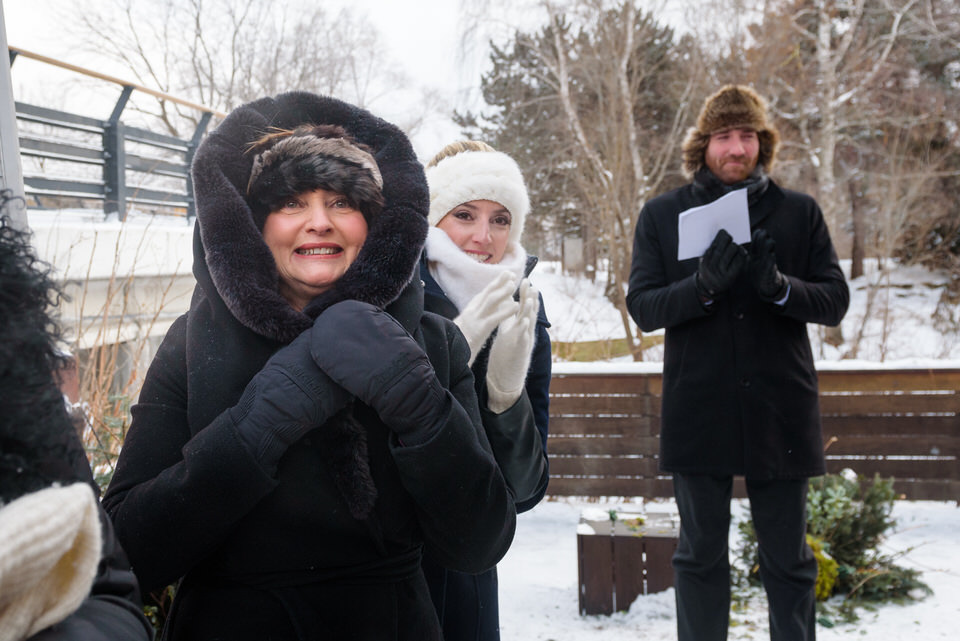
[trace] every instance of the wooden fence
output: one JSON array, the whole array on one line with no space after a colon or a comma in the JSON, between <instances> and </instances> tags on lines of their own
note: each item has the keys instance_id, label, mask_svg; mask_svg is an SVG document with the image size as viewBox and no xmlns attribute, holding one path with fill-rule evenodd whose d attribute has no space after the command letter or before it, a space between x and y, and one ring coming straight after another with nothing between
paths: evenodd
<instances>
[{"instance_id":1,"label":"wooden fence","mask_svg":"<svg viewBox=\"0 0 960 641\"><path fill-rule=\"evenodd\" d=\"M907 500L960 500L960 369L860 369L819 371L821 410L828 471L836 473L847 467L871 479L875 473L894 478L894 489ZM671 497L673 492L670 477L658 471L661 379L660 372L626 373L563 373L562 369L552 375L549 448L551 467L550 495ZM742 482L736 483L735 494L744 496Z\"/></svg>"}]
</instances>

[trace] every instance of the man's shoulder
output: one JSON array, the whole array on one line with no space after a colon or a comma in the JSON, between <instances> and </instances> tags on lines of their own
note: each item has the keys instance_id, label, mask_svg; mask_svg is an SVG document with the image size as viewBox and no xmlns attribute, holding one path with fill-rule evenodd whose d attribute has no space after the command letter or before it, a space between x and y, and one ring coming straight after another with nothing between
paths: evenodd
<instances>
[{"instance_id":1,"label":"man's shoulder","mask_svg":"<svg viewBox=\"0 0 960 641\"><path fill-rule=\"evenodd\" d=\"M789 202L809 206L818 206L814 197L807 193L792 189L786 188L771 179L768 191L772 193L780 193L783 199Z\"/></svg>"},{"instance_id":2,"label":"man's shoulder","mask_svg":"<svg viewBox=\"0 0 960 641\"><path fill-rule=\"evenodd\" d=\"M657 213L662 215L671 214L679 214L682 210L688 208L683 206L684 201L689 200L688 196L691 189L691 184L686 184L655 196L646 201L644 205L644 209L652 213Z\"/></svg>"}]
</instances>

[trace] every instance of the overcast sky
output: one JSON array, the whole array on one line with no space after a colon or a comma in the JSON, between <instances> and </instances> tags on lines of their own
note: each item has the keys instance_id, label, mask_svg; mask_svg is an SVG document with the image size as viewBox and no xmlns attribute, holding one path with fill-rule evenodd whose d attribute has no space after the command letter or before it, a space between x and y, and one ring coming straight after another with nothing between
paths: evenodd
<instances>
[{"instance_id":1,"label":"overcast sky","mask_svg":"<svg viewBox=\"0 0 960 641\"><path fill-rule=\"evenodd\" d=\"M436 89L455 107L463 107L478 96L479 72L487 57L483 49L488 36L481 36L476 44L462 41L459 2L454 0L327 0L326 4L332 10L345 5L356 13L365 15L378 30L391 58L419 85ZM3 6L8 43L30 51L83 66L92 64L72 54L57 21L78 0L0 0ZM457 129L447 118L426 123L413 140L420 156L429 155L457 136ZM29 102L42 99L52 83L48 81L45 88L34 74L44 72L42 64L24 61L32 66L29 74L14 72L13 87L15 98ZM379 106L378 116L403 121L403 110L417 109L417 105L394 102ZM127 79L131 76L119 68L97 68L101 72ZM44 105L61 109L65 105Z\"/></svg>"}]
</instances>

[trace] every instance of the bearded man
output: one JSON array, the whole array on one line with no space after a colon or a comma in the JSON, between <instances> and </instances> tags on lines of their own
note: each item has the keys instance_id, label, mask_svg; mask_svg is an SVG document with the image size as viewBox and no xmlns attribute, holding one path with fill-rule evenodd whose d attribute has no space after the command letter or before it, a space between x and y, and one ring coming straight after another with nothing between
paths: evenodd
<instances>
[{"instance_id":1,"label":"bearded man","mask_svg":"<svg viewBox=\"0 0 960 641\"><path fill-rule=\"evenodd\" d=\"M805 539L807 478L825 473L816 376L806 323L839 325L847 309L850 294L819 205L810 196L780 187L770 177L780 137L768 118L766 104L751 88L729 84L709 97L683 144L683 169L692 182L648 201L642 209L636 229L627 302L631 315L643 332L666 327L663 373L660 468L672 474L681 524L674 562L679 641L726 640L730 607L728 540L733 476L744 477L759 546L760 575L768 597L771 640L814 640L816 562ZM751 240L739 245L722 228L701 257L678 260L678 215L745 188Z\"/></svg>"}]
</instances>

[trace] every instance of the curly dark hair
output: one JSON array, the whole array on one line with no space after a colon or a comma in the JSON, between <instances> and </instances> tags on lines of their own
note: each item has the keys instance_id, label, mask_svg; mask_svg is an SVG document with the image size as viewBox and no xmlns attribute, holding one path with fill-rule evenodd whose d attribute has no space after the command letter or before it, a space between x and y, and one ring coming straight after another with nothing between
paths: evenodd
<instances>
[{"instance_id":1,"label":"curly dark hair","mask_svg":"<svg viewBox=\"0 0 960 641\"><path fill-rule=\"evenodd\" d=\"M25 494L58 483L92 480L80 439L69 417L55 374L70 361L58 349L61 330L54 311L62 296L52 274L53 268L38 258L30 244L28 234L13 227L5 212L15 198L5 189L0 195L0 339L0 502L6 502Z\"/></svg>"}]
</instances>

